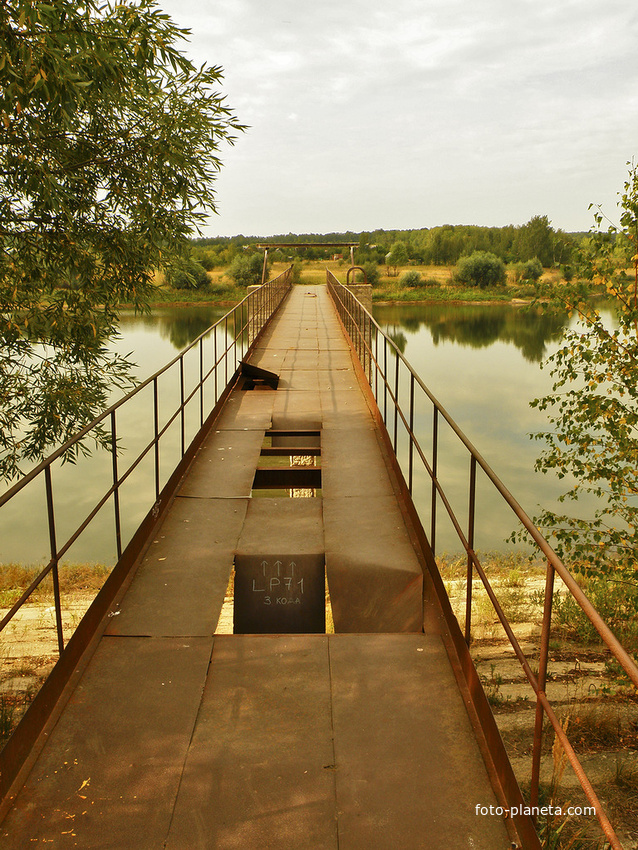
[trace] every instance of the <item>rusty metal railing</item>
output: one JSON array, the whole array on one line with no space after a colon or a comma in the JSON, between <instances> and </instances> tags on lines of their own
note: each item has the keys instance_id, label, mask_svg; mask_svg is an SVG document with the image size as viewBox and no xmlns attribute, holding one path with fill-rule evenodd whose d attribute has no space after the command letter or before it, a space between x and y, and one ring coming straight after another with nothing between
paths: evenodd
<instances>
[{"instance_id":1,"label":"rusty metal railing","mask_svg":"<svg viewBox=\"0 0 638 850\"><path fill-rule=\"evenodd\" d=\"M195 441L187 439L187 412L191 431L201 432L205 422L223 400L238 373L241 361L249 354L261 332L289 290L292 277L290 267L283 274L254 290L217 322L201 334L169 363L104 412L33 469L0 497L0 511L29 488L44 488L50 555L48 562L0 621L0 632L5 629L48 575L52 577L58 656L64 658L68 642L64 634L62 611L64 603L60 589L59 565L71 548L86 531L100 511L110 502L113 509L113 551L119 565L134 533L127 538L123 531L123 518L126 508L122 505L121 492L124 484L131 485L145 460L152 463L152 483L148 507L150 519L157 518L169 495L168 488L175 469L174 454L180 464ZM54 463L98 429L110 431L111 473L104 490L85 516L78 519L72 532L61 542L55 506L55 486ZM137 454L129 458L123 448L119 425L123 414L132 403L138 403L141 397L148 406L147 421L152 423L152 436ZM163 388L178 399L174 409L165 410ZM171 443L171 461L162 458L163 439Z\"/></svg>"},{"instance_id":2,"label":"rusty metal railing","mask_svg":"<svg viewBox=\"0 0 638 850\"><path fill-rule=\"evenodd\" d=\"M638 667L608 627L567 568L520 505L408 363L394 341L390 339L356 297L328 270L327 275L328 288L342 323L358 356L376 401L410 494L413 495L416 464L420 464L431 481L429 545L435 554L438 506L442 505L467 556L467 573L464 630L465 641L469 646L471 634L472 582L476 571L536 698L536 706L532 758L530 805L538 808L542 738L544 717L548 719L590 804L594 807L603 832L613 850L622 850L622 846L545 692L546 685L555 576L558 575L634 685L638 688ZM482 470L490 483L525 529L547 562L539 656L534 662L526 657L474 548L476 513L477 469ZM469 457L467 526L465 531L446 493L439 472L440 462L439 431L444 421ZM415 407L419 399L426 400L432 411L431 445L427 451L421 444L415 428ZM401 435L407 439L408 451L398 452ZM538 662L538 674L531 668Z\"/></svg>"}]
</instances>

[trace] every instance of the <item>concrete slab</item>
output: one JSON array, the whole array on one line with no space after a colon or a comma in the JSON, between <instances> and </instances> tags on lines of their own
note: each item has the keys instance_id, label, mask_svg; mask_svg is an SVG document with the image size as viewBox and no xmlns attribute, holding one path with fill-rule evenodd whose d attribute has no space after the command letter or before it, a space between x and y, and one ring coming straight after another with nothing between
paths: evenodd
<instances>
[{"instance_id":1,"label":"concrete slab","mask_svg":"<svg viewBox=\"0 0 638 850\"><path fill-rule=\"evenodd\" d=\"M498 806L441 640L423 635L335 635L330 637L330 661L340 850L462 850L504 850L511 846L504 824L498 817L477 817L475 805Z\"/></svg>"},{"instance_id":2,"label":"concrete slab","mask_svg":"<svg viewBox=\"0 0 638 850\"><path fill-rule=\"evenodd\" d=\"M312 554L324 552L324 538L322 508L322 500L317 498L258 498L250 501L241 535L237 545L237 554L261 554L273 557L298 551Z\"/></svg>"},{"instance_id":3,"label":"concrete slab","mask_svg":"<svg viewBox=\"0 0 638 850\"><path fill-rule=\"evenodd\" d=\"M421 632L423 624L423 572L410 539L395 497L386 495L324 498L324 529L326 552L326 569L336 632Z\"/></svg>"},{"instance_id":4,"label":"concrete slab","mask_svg":"<svg viewBox=\"0 0 638 850\"><path fill-rule=\"evenodd\" d=\"M342 390L349 390L359 392L359 387L356 376L353 370L340 369L340 370L323 371L318 373L318 378L319 388L321 391Z\"/></svg>"},{"instance_id":5,"label":"concrete slab","mask_svg":"<svg viewBox=\"0 0 638 850\"><path fill-rule=\"evenodd\" d=\"M313 370L352 369L352 361L349 349L333 351L303 350L299 351L291 348L287 352L283 362L283 370L308 369Z\"/></svg>"},{"instance_id":6,"label":"concrete slab","mask_svg":"<svg viewBox=\"0 0 638 850\"><path fill-rule=\"evenodd\" d=\"M287 391L312 391L318 393L320 386L320 377L319 373L306 370L302 371L283 370L280 375L279 389Z\"/></svg>"},{"instance_id":7,"label":"concrete slab","mask_svg":"<svg viewBox=\"0 0 638 850\"><path fill-rule=\"evenodd\" d=\"M287 353L287 349L280 349L282 348L272 349L258 348L250 355L249 362L254 365L272 372L279 374L283 367L284 360Z\"/></svg>"},{"instance_id":8,"label":"concrete slab","mask_svg":"<svg viewBox=\"0 0 638 850\"><path fill-rule=\"evenodd\" d=\"M272 426L275 430L279 429L283 430L288 429L317 430L321 428L322 420L321 398L318 392L278 392L273 408L272 417Z\"/></svg>"},{"instance_id":9,"label":"concrete slab","mask_svg":"<svg viewBox=\"0 0 638 850\"><path fill-rule=\"evenodd\" d=\"M10 813L0 827L0 847L7 850L44 846L90 850L159 850L166 840L186 756L196 720L214 639L161 639L105 637L101 642L89 668L74 692Z\"/></svg>"},{"instance_id":10,"label":"concrete slab","mask_svg":"<svg viewBox=\"0 0 638 850\"><path fill-rule=\"evenodd\" d=\"M210 671L165 850L248 850L255 847L279 850L337 850L334 759L331 723L327 641L325 636L234 636L217 636Z\"/></svg>"},{"instance_id":11,"label":"concrete slab","mask_svg":"<svg viewBox=\"0 0 638 850\"><path fill-rule=\"evenodd\" d=\"M255 468L258 463L264 436L264 429L252 429L246 430L216 429L210 433L199 451L179 492L181 496L195 496L201 498L240 497L250 497ZM272 420L272 407L269 400L270 416ZM268 390L263 394L271 394Z\"/></svg>"},{"instance_id":12,"label":"concrete slab","mask_svg":"<svg viewBox=\"0 0 638 850\"><path fill-rule=\"evenodd\" d=\"M345 428L326 428L322 433L322 491L324 499L335 497L358 496L394 496L394 492L375 430L368 428Z\"/></svg>"},{"instance_id":13,"label":"concrete slab","mask_svg":"<svg viewBox=\"0 0 638 850\"><path fill-rule=\"evenodd\" d=\"M320 395L324 427L340 427L345 431L352 427L352 419L356 417L364 417L375 427L368 405L359 388L349 390L341 390L334 387L330 389L322 389Z\"/></svg>"},{"instance_id":14,"label":"concrete slab","mask_svg":"<svg viewBox=\"0 0 638 850\"><path fill-rule=\"evenodd\" d=\"M229 397L215 425L216 430L266 430L270 427L275 391L251 392L245 392L237 391ZM277 371L275 368L269 371ZM262 368L269 368L267 365Z\"/></svg>"},{"instance_id":15,"label":"concrete slab","mask_svg":"<svg viewBox=\"0 0 638 850\"><path fill-rule=\"evenodd\" d=\"M111 618L107 633L114 635L182 636L208 636L214 634L234 560L234 551L241 532L249 499L195 499L178 497L138 570L116 614Z\"/></svg>"}]
</instances>

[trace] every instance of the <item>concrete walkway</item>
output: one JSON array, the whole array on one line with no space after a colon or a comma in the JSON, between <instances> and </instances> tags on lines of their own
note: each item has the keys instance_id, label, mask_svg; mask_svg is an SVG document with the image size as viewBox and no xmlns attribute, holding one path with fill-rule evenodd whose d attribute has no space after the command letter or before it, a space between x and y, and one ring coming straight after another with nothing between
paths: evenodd
<instances>
[{"instance_id":1,"label":"concrete walkway","mask_svg":"<svg viewBox=\"0 0 638 850\"><path fill-rule=\"evenodd\" d=\"M194 462L118 609L112 611L107 629L0 830L0 848L66 847L143 850L250 850L254 848L326 850L509 849L510 841L500 818L476 816L476 806L497 805L441 635L433 627L423 634L421 557L402 512L393 475L352 364L351 354L324 287L295 287L250 362L280 375L278 390L234 390ZM263 571L274 588L282 587L286 564L303 565L321 556L325 561L337 634L214 634L235 557L283 570L284 574ZM321 495L309 499L250 498L267 431L320 431ZM311 522L309 533L294 533L301 520ZM260 605L262 588L251 584Z\"/></svg>"}]
</instances>

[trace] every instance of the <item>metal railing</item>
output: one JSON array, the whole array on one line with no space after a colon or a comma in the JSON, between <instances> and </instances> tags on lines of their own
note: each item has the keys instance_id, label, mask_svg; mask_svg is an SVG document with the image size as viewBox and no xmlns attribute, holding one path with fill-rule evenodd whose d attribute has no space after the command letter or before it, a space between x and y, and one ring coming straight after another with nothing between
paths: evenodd
<instances>
[{"instance_id":1,"label":"metal railing","mask_svg":"<svg viewBox=\"0 0 638 850\"><path fill-rule=\"evenodd\" d=\"M328 270L328 288L342 323L358 356L374 396L410 495L414 496L415 471L424 469L431 483L429 501L430 528L428 540L433 556L435 552L438 508L443 507L467 556L467 572L464 629L465 642L469 647L472 624L472 586L475 571L479 577L536 698L536 705L532 757L530 805L538 808L542 741L544 717L548 719L591 805L595 807L598 819L605 836L613 850L622 850L622 846L545 692L546 687L555 575L559 577L634 685L638 688L638 667L608 627L567 568L516 500L414 371L392 339L387 336L371 315L347 288ZM547 562L539 656L532 661L525 655L475 549L477 473L479 468L525 530ZM445 422L469 458L469 474L466 486L468 497L466 527L455 511L441 481L440 429ZM418 403L424 403L431 409L430 447L426 450L416 432L415 411ZM532 669L537 663L538 674ZM404 449L399 449L403 437Z\"/></svg>"},{"instance_id":2,"label":"metal railing","mask_svg":"<svg viewBox=\"0 0 638 850\"><path fill-rule=\"evenodd\" d=\"M60 586L59 564L107 504L112 503L113 553L118 564L134 533L126 534L123 529L124 519L129 519L121 496L124 485L136 487L136 498L140 492L135 482L145 476L150 498L142 511L156 517L160 513L162 493L205 422L224 398L238 373L240 363L250 352L264 327L290 289L292 277L290 267L283 274L255 289L217 322L201 334L165 366L83 428L69 441L61 446L0 497L0 511L30 488L44 488L50 557L47 563L0 621L0 632L5 629L48 575L52 577L58 655L62 656L68 643L63 630L63 601ZM101 495L61 542L55 506L55 464L97 429L108 431L111 457L109 481ZM129 458L130 451L122 449L120 430L121 420L130 406L141 402L148 407L144 419L152 430L140 451ZM170 409L162 393L177 399L176 408ZM148 470L142 471L145 461L152 465L152 482L148 482ZM134 442L135 434L126 437ZM137 523L128 523L135 529Z\"/></svg>"}]
</instances>

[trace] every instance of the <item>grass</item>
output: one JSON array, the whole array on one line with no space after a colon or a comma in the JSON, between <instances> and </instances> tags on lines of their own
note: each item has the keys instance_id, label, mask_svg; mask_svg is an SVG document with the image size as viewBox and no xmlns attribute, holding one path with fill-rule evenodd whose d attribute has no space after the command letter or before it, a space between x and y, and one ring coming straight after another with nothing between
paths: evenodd
<instances>
[{"instance_id":1,"label":"grass","mask_svg":"<svg viewBox=\"0 0 638 850\"><path fill-rule=\"evenodd\" d=\"M389 275L387 267L379 266L380 281L373 289L373 301L411 303L444 302L508 302L514 299L531 299L535 293L534 285L516 282L511 271L506 286L490 289L482 289L457 285L454 280L455 266L438 266L413 265L398 269L398 275ZM239 302L246 294L245 288L236 286L228 275L228 268L219 268L207 273L211 284L200 290L174 290L167 286L162 275L157 275L157 304L210 304L231 305ZM309 260L300 262L301 275L299 283L303 285L325 284L326 280L326 270L330 270L341 282L345 283L350 260L331 260L325 261ZM424 285L414 288L402 287L399 282L402 273L408 269L420 272ZM290 265L286 262L278 262L271 265L271 279L279 275ZM555 270L548 270L545 274L546 279L554 278L560 273Z\"/></svg>"},{"instance_id":2,"label":"grass","mask_svg":"<svg viewBox=\"0 0 638 850\"><path fill-rule=\"evenodd\" d=\"M628 651L638 654L638 586L625 582L619 582L607 577L588 577L577 576L578 581L592 603ZM585 644L602 646L602 641L594 627L570 594L563 592L556 592L554 599L554 617L557 630L568 639Z\"/></svg>"},{"instance_id":3,"label":"grass","mask_svg":"<svg viewBox=\"0 0 638 850\"><path fill-rule=\"evenodd\" d=\"M53 604L53 585L50 573L32 593L24 607L8 625L2 635L2 663L0 675L0 745L8 738L28 707L57 660L57 642ZM65 639L69 639L83 613L101 588L112 568L99 564L63 564L58 566ZM9 609L20 597L42 570L42 565L9 564L0 564L0 608Z\"/></svg>"},{"instance_id":4,"label":"grass","mask_svg":"<svg viewBox=\"0 0 638 850\"><path fill-rule=\"evenodd\" d=\"M548 696L574 748L584 759L584 767L625 847L638 848L638 769L634 760L638 745L638 695L614 665L602 663L608 654L603 651L598 635L563 588L556 593L547 687ZM471 649L483 686L522 789L529 788L533 734L535 697L516 661L480 581L475 581L473 592L473 638ZM588 805L550 725L546 720L543 739L541 805L561 806L563 814L540 817L536 824L544 850L602 850L607 847L595 817L566 817L567 807ZM537 673L540 625L544 595L544 563L530 563L526 556L512 552L505 554L480 554L481 562L533 669ZM579 579L592 601L629 649L636 651L638 589L612 582ZM437 560L459 622L463 623L465 611L466 557L448 555Z\"/></svg>"},{"instance_id":5,"label":"grass","mask_svg":"<svg viewBox=\"0 0 638 850\"><path fill-rule=\"evenodd\" d=\"M98 564L60 564L59 569L59 575L61 594L79 592L96 594L102 586L110 571L110 567ZM42 570L42 566L9 563L0 565L0 607L7 608L12 606ZM35 603L50 600L52 592L51 577L46 577L31 595L30 600Z\"/></svg>"}]
</instances>

